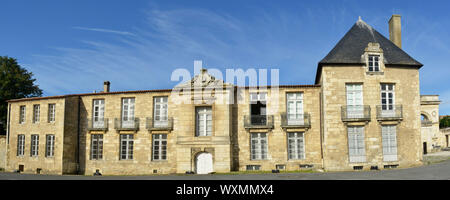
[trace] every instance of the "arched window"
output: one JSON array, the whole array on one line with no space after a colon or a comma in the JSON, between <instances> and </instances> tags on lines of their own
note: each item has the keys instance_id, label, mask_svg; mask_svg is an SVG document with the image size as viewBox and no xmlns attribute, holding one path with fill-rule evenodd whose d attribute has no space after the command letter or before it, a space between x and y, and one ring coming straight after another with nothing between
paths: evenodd
<instances>
[{"instance_id":1,"label":"arched window","mask_svg":"<svg viewBox=\"0 0 450 200\"><path fill-rule=\"evenodd\" d=\"M429 119L425 114L421 114L421 122L422 126L431 126L432 124L432 123Z\"/></svg>"}]
</instances>

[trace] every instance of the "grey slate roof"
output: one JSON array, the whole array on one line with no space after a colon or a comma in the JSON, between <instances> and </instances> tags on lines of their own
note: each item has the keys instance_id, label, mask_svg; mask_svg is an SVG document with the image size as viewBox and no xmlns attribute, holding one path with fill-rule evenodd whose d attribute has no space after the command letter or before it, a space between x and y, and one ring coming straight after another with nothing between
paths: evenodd
<instances>
[{"instance_id":1,"label":"grey slate roof","mask_svg":"<svg viewBox=\"0 0 450 200\"><path fill-rule=\"evenodd\" d=\"M410 56L408 54L366 23L359 19L345 35L328 54L319 62L316 77L316 85L321 72L321 66L329 64L361 64L361 56L363 53L369 42L379 43L381 48L383 49L384 61L386 65L399 65L419 68L423 66L422 64Z\"/></svg>"}]
</instances>

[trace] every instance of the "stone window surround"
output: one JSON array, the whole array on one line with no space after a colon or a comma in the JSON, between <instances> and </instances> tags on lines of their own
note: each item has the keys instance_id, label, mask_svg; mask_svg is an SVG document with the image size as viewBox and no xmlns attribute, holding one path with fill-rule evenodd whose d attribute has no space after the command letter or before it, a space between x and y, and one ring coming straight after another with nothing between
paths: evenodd
<instances>
[{"instance_id":1,"label":"stone window surround","mask_svg":"<svg viewBox=\"0 0 450 200\"><path fill-rule=\"evenodd\" d=\"M364 52L361 56L362 60L362 63L365 63L366 73L366 75L384 75L384 71L385 67L384 60L383 51L380 47L379 43L368 43L367 47L365 48ZM369 56L379 56L379 71L369 71Z\"/></svg>"}]
</instances>

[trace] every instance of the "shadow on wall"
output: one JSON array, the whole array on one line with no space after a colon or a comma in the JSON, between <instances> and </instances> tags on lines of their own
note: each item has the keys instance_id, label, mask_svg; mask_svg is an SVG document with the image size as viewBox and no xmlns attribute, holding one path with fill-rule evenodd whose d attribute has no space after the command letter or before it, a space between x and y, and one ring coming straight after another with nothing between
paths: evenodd
<instances>
[{"instance_id":1,"label":"shadow on wall","mask_svg":"<svg viewBox=\"0 0 450 200\"><path fill-rule=\"evenodd\" d=\"M6 135L0 135L0 171L4 171L4 170L6 167Z\"/></svg>"}]
</instances>

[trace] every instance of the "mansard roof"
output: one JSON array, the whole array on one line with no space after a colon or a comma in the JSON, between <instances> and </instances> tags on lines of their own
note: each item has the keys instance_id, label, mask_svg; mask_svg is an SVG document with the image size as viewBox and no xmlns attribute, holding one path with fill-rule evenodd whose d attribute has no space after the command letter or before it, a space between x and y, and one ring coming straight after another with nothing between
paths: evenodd
<instances>
[{"instance_id":1,"label":"mansard roof","mask_svg":"<svg viewBox=\"0 0 450 200\"><path fill-rule=\"evenodd\" d=\"M360 56L364 54L364 50L368 45L368 43L379 43L382 50L383 50L384 62L386 66L393 65L397 65L420 68L424 65L422 64L410 56L404 51L369 25L360 19L359 19L329 53L319 62L316 75L316 84L318 83L320 76L322 66L334 64L338 65L349 64L364 64Z\"/></svg>"}]
</instances>

